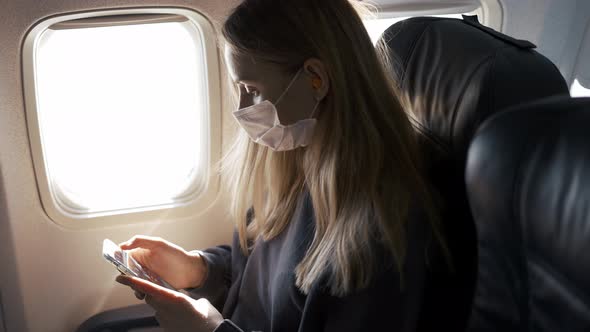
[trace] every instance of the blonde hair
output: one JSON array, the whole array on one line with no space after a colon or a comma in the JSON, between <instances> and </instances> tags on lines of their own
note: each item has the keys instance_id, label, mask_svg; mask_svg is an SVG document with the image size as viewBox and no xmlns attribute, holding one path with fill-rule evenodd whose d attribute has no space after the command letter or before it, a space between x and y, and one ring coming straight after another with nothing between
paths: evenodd
<instances>
[{"instance_id":1,"label":"blonde hair","mask_svg":"<svg viewBox=\"0 0 590 332\"><path fill-rule=\"evenodd\" d=\"M376 261L375 249L384 248L390 252L401 275L408 240L406 236L410 205L420 203L435 230L437 226L433 197L422 174L415 133L397 97L395 86L386 73L389 64L385 56L374 48L358 12L369 13L366 7L355 1L341 0L245 0L232 13L223 26L223 38L233 50L260 60L280 64L287 72L295 73L308 58L317 58L323 62L329 75L330 89L327 96L322 100L312 143L307 147L285 152L276 152L252 142L241 129L224 163L233 199L231 210L236 222L242 251L248 255L250 242L260 236L265 240L274 239L288 226L302 193L309 189L315 215L315 234L305 256L296 268L296 285L305 293L323 277L327 278L329 290L333 295L344 295L367 286L380 262Z\"/></svg>"}]
</instances>

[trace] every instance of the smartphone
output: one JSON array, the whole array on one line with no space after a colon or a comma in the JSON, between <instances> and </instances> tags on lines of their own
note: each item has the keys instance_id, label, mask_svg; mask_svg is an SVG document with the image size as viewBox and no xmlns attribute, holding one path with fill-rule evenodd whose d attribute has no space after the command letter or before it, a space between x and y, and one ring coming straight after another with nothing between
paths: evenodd
<instances>
[{"instance_id":1,"label":"smartphone","mask_svg":"<svg viewBox=\"0 0 590 332\"><path fill-rule=\"evenodd\" d=\"M177 290L161 278L150 271L137 262L129 253L128 251L122 250L119 246L109 239L105 239L103 242L103 256L106 260L115 265L118 271L119 271L125 275L144 279L169 289L177 291Z\"/></svg>"}]
</instances>

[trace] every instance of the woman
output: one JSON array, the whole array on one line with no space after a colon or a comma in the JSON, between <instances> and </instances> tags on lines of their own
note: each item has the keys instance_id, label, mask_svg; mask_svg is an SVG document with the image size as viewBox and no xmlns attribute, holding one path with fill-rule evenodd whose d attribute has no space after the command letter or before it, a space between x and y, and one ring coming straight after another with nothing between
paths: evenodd
<instances>
[{"instance_id":1,"label":"woman","mask_svg":"<svg viewBox=\"0 0 590 332\"><path fill-rule=\"evenodd\" d=\"M135 237L120 247L131 250L139 262L179 289L186 289L188 293L173 292L135 278L117 277L119 281L146 295L146 302L156 308L158 322L168 331L352 331L379 330L412 331L416 329L426 273L425 251L432 234L438 234L432 196L421 172L415 134L386 75L386 64L373 47L358 12L358 4L345 0L245 0L229 17L223 26L224 54L229 74L239 92L239 108L232 113L242 128L230 154L225 161L225 169L233 195L232 213L238 227L232 244L190 253L162 239Z\"/></svg>"}]
</instances>

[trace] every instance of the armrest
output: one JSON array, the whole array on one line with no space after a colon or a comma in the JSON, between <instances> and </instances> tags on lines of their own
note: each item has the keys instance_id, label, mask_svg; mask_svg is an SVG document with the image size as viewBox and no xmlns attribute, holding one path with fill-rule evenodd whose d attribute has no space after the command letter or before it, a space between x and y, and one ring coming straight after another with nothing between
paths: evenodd
<instances>
[{"instance_id":1,"label":"armrest","mask_svg":"<svg viewBox=\"0 0 590 332\"><path fill-rule=\"evenodd\" d=\"M132 329L150 327L157 327L159 325L154 315L154 310L146 304L136 305L114 309L102 312L91 317L81 324L75 332L126 332Z\"/></svg>"}]
</instances>

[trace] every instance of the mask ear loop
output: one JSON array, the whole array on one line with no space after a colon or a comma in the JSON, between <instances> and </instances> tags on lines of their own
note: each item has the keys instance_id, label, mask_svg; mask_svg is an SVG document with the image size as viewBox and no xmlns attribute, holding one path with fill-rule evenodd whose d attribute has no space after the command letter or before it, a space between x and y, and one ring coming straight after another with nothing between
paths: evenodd
<instances>
[{"instance_id":1,"label":"mask ear loop","mask_svg":"<svg viewBox=\"0 0 590 332\"><path fill-rule=\"evenodd\" d=\"M316 112L320 103L321 103L321 100L318 99L316 102L316 103L311 113L308 118L313 119L316 114Z\"/></svg>"},{"instance_id":2,"label":"mask ear loop","mask_svg":"<svg viewBox=\"0 0 590 332\"><path fill-rule=\"evenodd\" d=\"M290 88L294 83L299 76L303 69L304 68L300 68L290 82L286 88L283 92L278 98L275 103L275 107L276 106L288 91Z\"/></svg>"}]
</instances>

